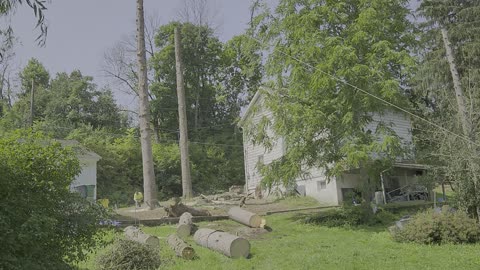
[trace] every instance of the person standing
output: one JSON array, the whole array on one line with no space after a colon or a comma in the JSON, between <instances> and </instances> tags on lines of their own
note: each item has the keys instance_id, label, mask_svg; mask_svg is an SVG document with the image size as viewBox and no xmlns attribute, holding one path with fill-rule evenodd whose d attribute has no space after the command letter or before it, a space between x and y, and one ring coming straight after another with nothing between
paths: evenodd
<instances>
[{"instance_id":1,"label":"person standing","mask_svg":"<svg viewBox=\"0 0 480 270\"><path fill-rule=\"evenodd\" d=\"M134 193L134 199L136 206L136 207L140 208L141 207L141 203L143 200L143 194L140 192L138 191Z\"/></svg>"}]
</instances>

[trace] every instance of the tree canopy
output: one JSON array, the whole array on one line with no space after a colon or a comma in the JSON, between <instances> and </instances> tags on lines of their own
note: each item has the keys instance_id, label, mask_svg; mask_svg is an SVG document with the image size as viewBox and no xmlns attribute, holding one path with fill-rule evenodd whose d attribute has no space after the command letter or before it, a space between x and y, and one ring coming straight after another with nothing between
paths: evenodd
<instances>
[{"instance_id":1,"label":"tree canopy","mask_svg":"<svg viewBox=\"0 0 480 270\"><path fill-rule=\"evenodd\" d=\"M272 147L271 138L266 131L270 127L276 136L285 138L287 151L285 156L262 168L264 183L268 186L279 183L287 185L300 175L305 167L316 166L323 168L329 176L374 162L374 153L383 153L383 161L392 161L403 153L400 141L388 127L378 129L371 134L366 133L365 126L371 119L373 112L381 113L390 108L377 99L359 90L365 90L378 97L401 106L407 106L408 79L415 64L412 54L415 41L412 24L407 18L411 13L407 6L407 1L358 0L344 1L300 1L282 0L273 12L265 8L254 20L254 28L259 45L264 47L267 55L266 72L272 82L270 91L266 91L265 105L273 112L273 119L263 119L258 127L247 126L254 141ZM382 140L374 139L382 136Z\"/></svg>"}]
</instances>

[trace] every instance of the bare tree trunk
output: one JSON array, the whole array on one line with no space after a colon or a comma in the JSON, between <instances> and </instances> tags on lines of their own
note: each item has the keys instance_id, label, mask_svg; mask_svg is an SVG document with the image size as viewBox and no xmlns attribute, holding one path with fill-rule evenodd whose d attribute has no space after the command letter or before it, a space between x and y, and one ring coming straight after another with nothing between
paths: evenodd
<instances>
[{"instance_id":1,"label":"bare tree trunk","mask_svg":"<svg viewBox=\"0 0 480 270\"><path fill-rule=\"evenodd\" d=\"M465 98L463 92L459 75L454 59L453 51L452 50L448 35L448 32L445 27L442 27L441 30L444 46L445 47L447 60L449 64L450 70L452 76L455 93L457 103L458 107L458 111L461 122L464 135L470 138L472 130L471 129L471 125L467 113L465 103Z\"/></svg>"},{"instance_id":2,"label":"bare tree trunk","mask_svg":"<svg viewBox=\"0 0 480 270\"><path fill-rule=\"evenodd\" d=\"M450 70L452 77L458 109L459 116L462 124L463 134L471 140L473 141L474 139L472 127L470 119L468 116L467 111L465 104L465 97L463 92L459 74L456 66L453 52L449 38L447 29L445 27L441 27L441 32L446 53L446 57L449 64ZM476 194L475 212L477 219L480 224L480 207L478 203L477 195ZM474 193L478 194L478 179L475 174L473 181L474 187ZM473 160L469 159L468 161L472 170L475 171L476 164ZM478 148L474 152L478 153ZM473 152L472 155L476 155Z\"/></svg>"},{"instance_id":3,"label":"bare tree trunk","mask_svg":"<svg viewBox=\"0 0 480 270\"><path fill-rule=\"evenodd\" d=\"M32 78L31 91L30 109L29 127L33 127L34 117L34 81Z\"/></svg>"},{"instance_id":4,"label":"bare tree trunk","mask_svg":"<svg viewBox=\"0 0 480 270\"><path fill-rule=\"evenodd\" d=\"M183 195L184 198L192 198L192 186L190 168L189 162L188 139L187 120L185 100L185 94L183 72L183 65L181 51L181 42L179 29L177 26L174 31L175 41L176 72L177 82L178 109L179 115L180 146L181 158L182 183Z\"/></svg>"},{"instance_id":5,"label":"bare tree trunk","mask_svg":"<svg viewBox=\"0 0 480 270\"><path fill-rule=\"evenodd\" d=\"M149 107L146 54L144 31L144 17L143 0L137 0L137 53L138 75L138 85L139 101L140 105L139 110L139 118L141 141L144 185L144 198L145 202L150 209L154 209L158 205L153 163L152 144L151 139Z\"/></svg>"}]
</instances>

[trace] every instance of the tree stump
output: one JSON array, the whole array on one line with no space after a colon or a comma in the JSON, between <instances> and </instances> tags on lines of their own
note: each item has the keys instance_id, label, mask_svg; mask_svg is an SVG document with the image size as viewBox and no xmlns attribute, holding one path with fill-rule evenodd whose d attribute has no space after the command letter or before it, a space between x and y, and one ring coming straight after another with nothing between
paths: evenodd
<instances>
[{"instance_id":1,"label":"tree stump","mask_svg":"<svg viewBox=\"0 0 480 270\"><path fill-rule=\"evenodd\" d=\"M195 256L195 252L193 248L177 236L173 234L168 236L167 241L169 245L175 252L177 256L188 260L192 260Z\"/></svg>"},{"instance_id":2,"label":"tree stump","mask_svg":"<svg viewBox=\"0 0 480 270\"><path fill-rule=\"evenodd\" d=\"M260 216L256 214L240 208L241 207L233 207L229 210L228 214L231 219L247 226L254 228L264 228L266 224L266 220Z\"/></svg>"},{"instance_id":3,"label":"tree stump","mask_svg":"<svg viewBox=\"0 0 480 270\"><path fill-rule=\"evenodd\" d=\"M155 236L150 235L143 232L138 228L133 226L129 226L124 229L124 233L125 233L127 239L135 241L144 244L155 247L159 247L159 239Z\"/></svg>"},{"instance_id":4,"label":"tree stump","mask_svg":"<svg viewBox=\"0 0 480 270\"><path fill-rule=\"evenodd\" d=\"M181 238L182 239L184 239L192 234L192 232L194 229L194 225L192 221L192 215L188 212L184 212L180 217L176 232L177 236Z\"/></svg>"},{"instance_id":5,"label":"tree stump","mask_svg":"<svg viewBox=\"0 0 480 270\"><path fill-rule=\"evenodd\" d=\"M242 238L220 231L209 229L198 229L194 235L194 239L196 243L204 247L214 250L232 258L248 257L250 250L250 243L246 239Z\"/></svg>"}]
</instances>

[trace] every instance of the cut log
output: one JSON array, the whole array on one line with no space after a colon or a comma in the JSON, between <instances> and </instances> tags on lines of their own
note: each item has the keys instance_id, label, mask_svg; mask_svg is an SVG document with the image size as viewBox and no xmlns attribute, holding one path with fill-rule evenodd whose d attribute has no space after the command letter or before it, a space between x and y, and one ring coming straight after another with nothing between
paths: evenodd
<instances>
[{"instance_id":1,"label":"cut log","mask_svg":"<svg viewBox=\"0 0 480 270\"><path fill-rule=\"evenodd\" d=\"M216 230L208 229L203 228L196 231L194 235L194 239L196 243L204 247L214 250L232 258L248 257L250 250L250 243L246 239L220 231Z\"/></svg>"},{"instance_id":2,"label":"cut log","mask_svg":"<svg viewBox=\"0 0 480 270\"><path fill-rule=\"evenodd\" d=\"M184 239L192 234L193 227L192 216L189 212L184 212L180 217L176 232L177 236L181 238L182 239Z\"/></svg>"},{"instance_id":3,"label":"cut log","mask_svg":"<svg viewBox=\"0 0 480 270\"><path fill-rule=\"evenodd\" d=\"M189 245L186 243L176 235L173 234L168 236L167 241L169 245L175 252L177 256L188 260L192 260L195 256L195 252L193 248Z\"/></svg>"},{"instance_id":4,"label":"cut log","mask_svg":"<svg viewBox=\"0 0 480 270\"><path fill-rule=\"evenodd\" d=\"M159 239L155 236L150 235L143 232L138 228L133 226L129 226L124 229L124 231L127 239L135 241L144 244L155 247L159 247Z\"/></svg>"},{"instance_id":5,"label":"cut log","mask_svg":"<svg viewBox=\"0 0 480 270\"><path fill-rule=\"evenodd\" d=\"M187 212L191 214L193 216L210 216L211 214L206 210L199 209L187 206L182 203L177 203L177 202L174 204L164 208L170 217L180 217L183 213Z\"/></svg>"},{"instance_id":6,"label":"cut log","mask_svg":"<svg viewBox=\"0 0 480 270\"><path fill-rule=\"evenodd\" d=\"M233 207L229 210L228 214L231 219L247 226L249 226L255 228L261 228L265 227L266 223L266 220L260 216L256 214L240 208L241 207Z\"/></svg>"}]
</instances>

